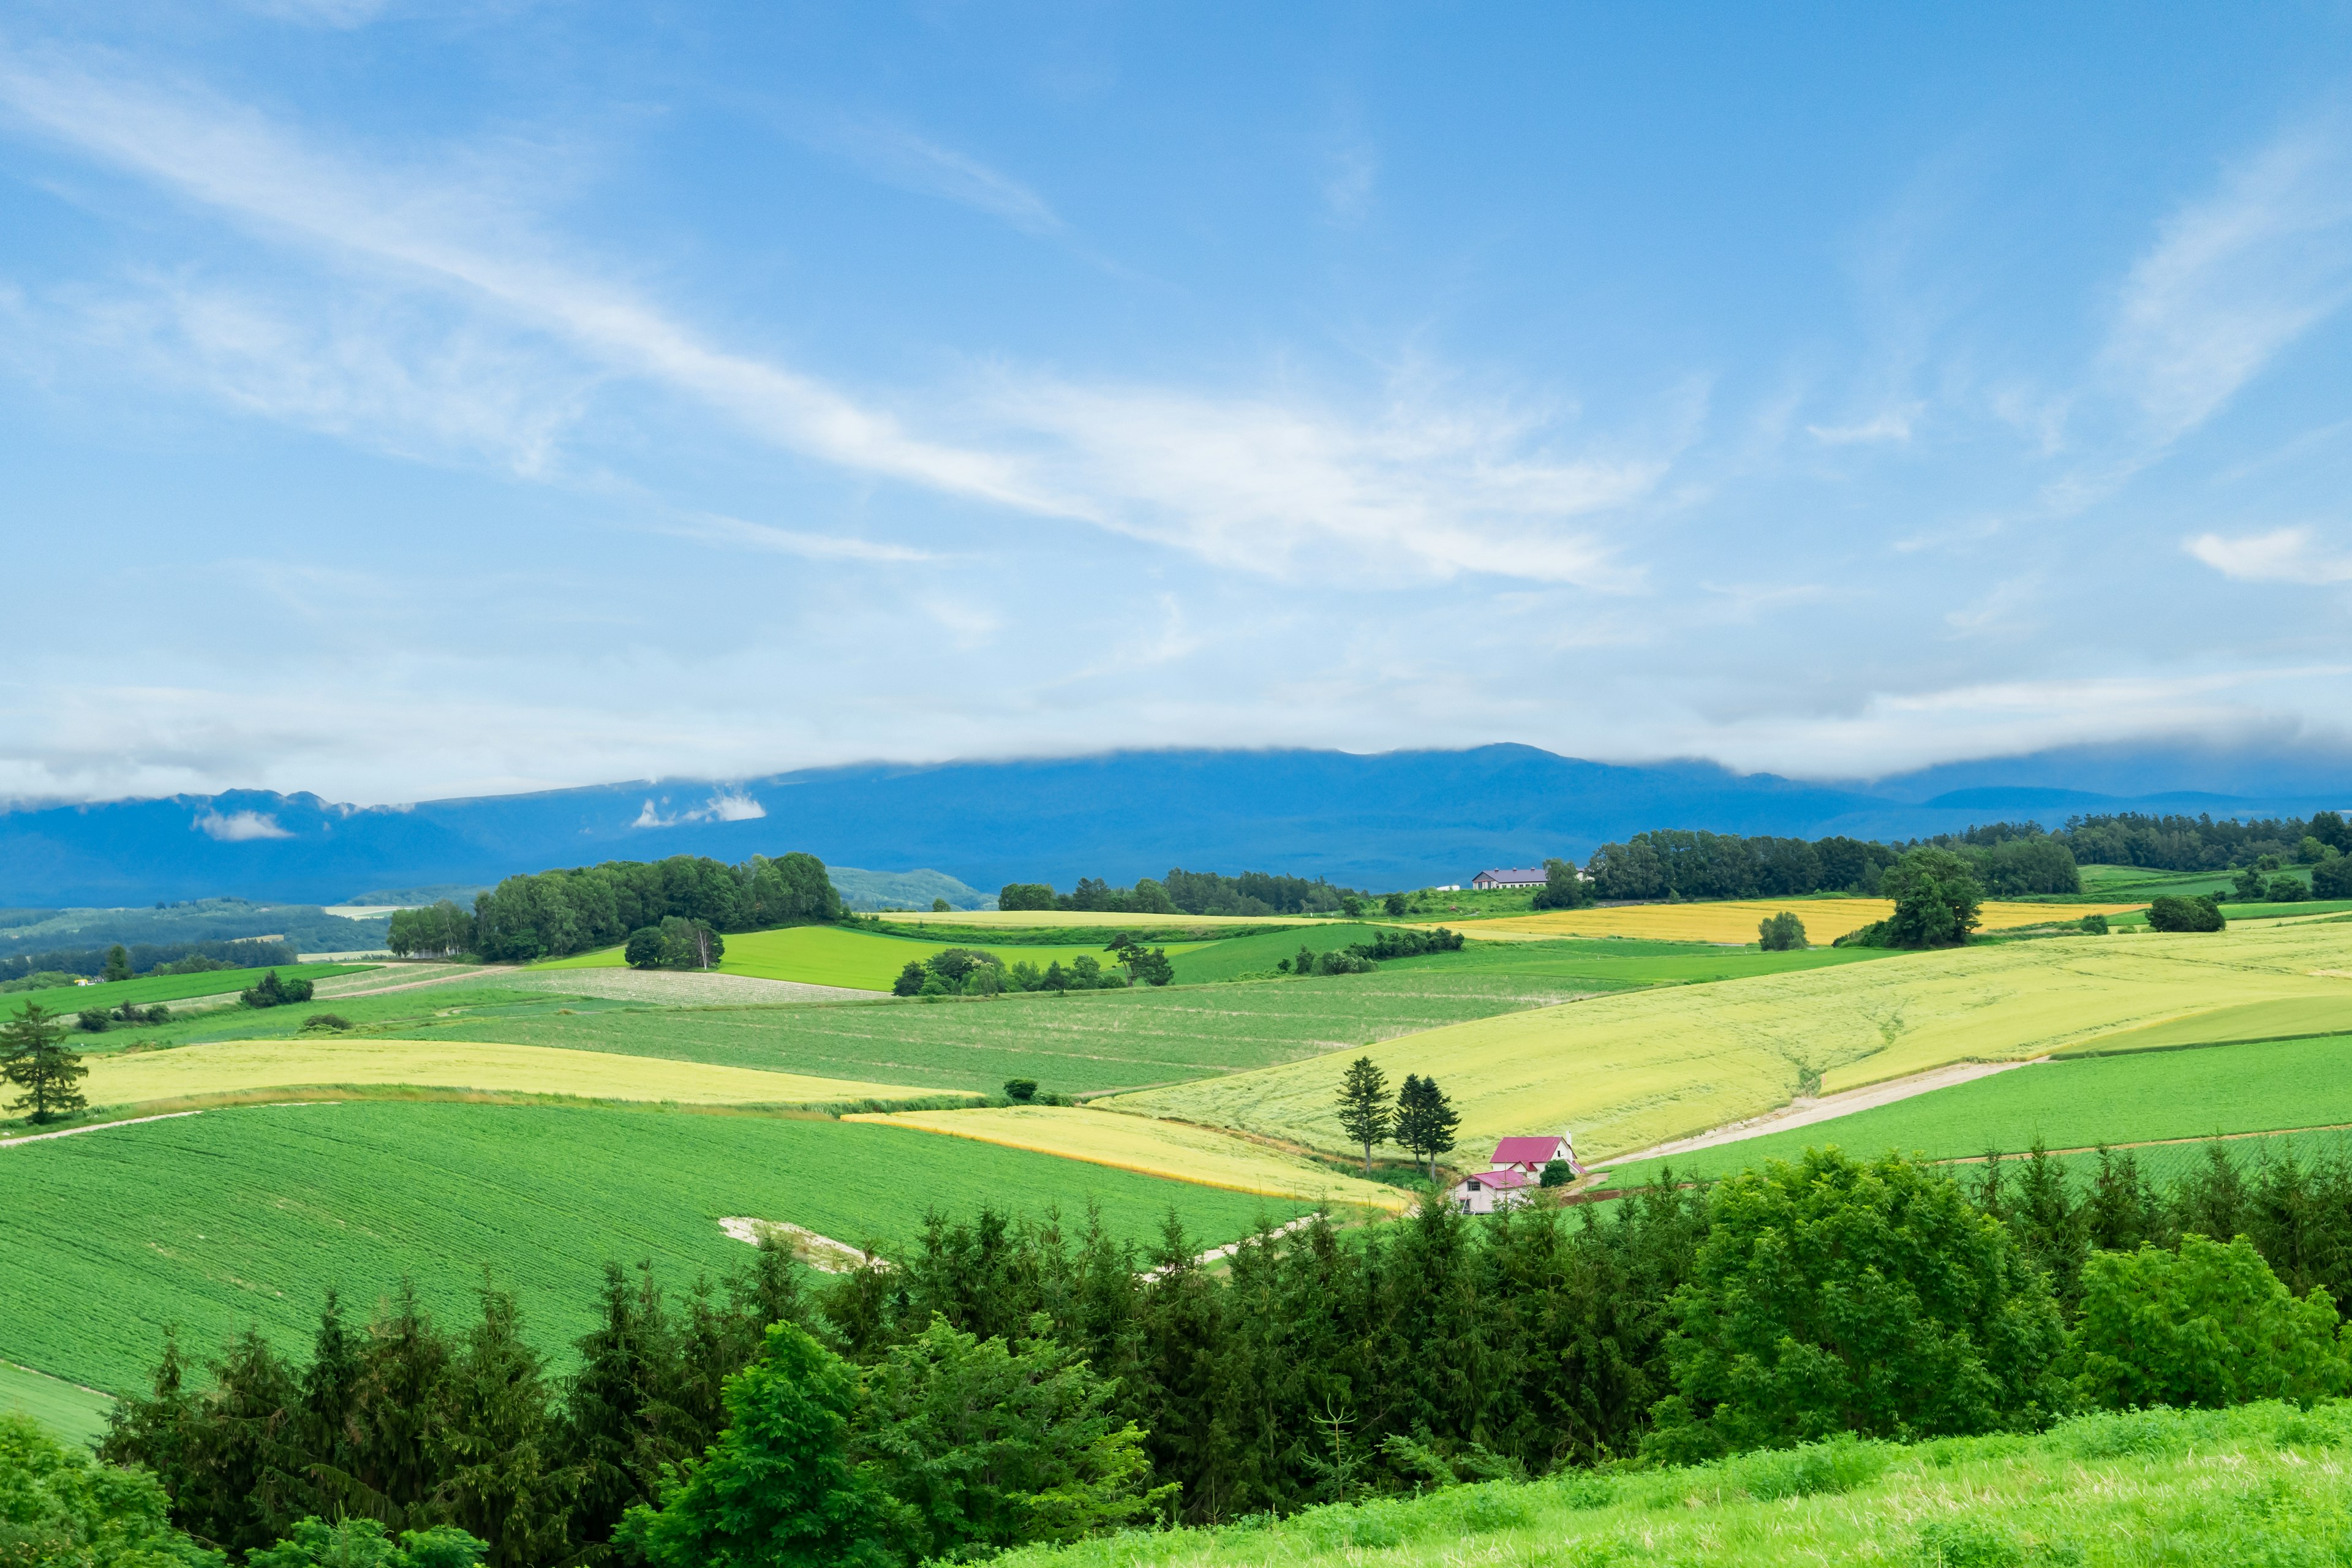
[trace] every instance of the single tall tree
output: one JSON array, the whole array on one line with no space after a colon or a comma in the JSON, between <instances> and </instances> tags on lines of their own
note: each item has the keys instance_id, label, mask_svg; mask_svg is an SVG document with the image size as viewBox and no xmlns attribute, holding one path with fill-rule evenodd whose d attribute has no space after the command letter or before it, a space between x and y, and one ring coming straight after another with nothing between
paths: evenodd
<instances>
[{"instance_id":1,"label":"single tall tree","mask_svg":"<svg viewBox=\"0 0 2352 1568\"><path fill-rule=\"evenodd\" d=\"M0 1026L0 1077L28 1092L10 1103L10 1110L32 1110L32 1121L44 1124L57 1116L87 1109L87 1102L77 1084L88 1072L79 1054L64 1047L65 1025L30 1002L16 1016Z\"/></svg>"},{"instance_id":2,"label":"single tall tree","mask_svg":"<svg viewBox=\"0 0 2352 1568\"><path fill-rule=\"evenodd\" d=\"M127 981L131 978L131 967L127 949L118 942L110 948L106 956L102 979L107 982Z\"/></svg>"},{"instance_id":3,"label":"single tall tree","mask_svg":"<svg viewBox=\"0 0 2352 1568\"><path fill-rule=\"evenodd\" d=\"M1423 1163L1431 1180L1435 1180L1435 1157L1455 1147L1454 1129L1458 1127L1460 1117L1433 1079L1409 1073L1398 1093L1394 1140L1413 1152Z\"/></svg>"},{"instance_id":4,"label":"single tall tree","mask_svg":"<svg viewBox=\"0 0 2352 1568\"><path fill-rule=\"evenodd\" d=\"M1360 1057L1346 1069L1339 1096L1340 1126L1354 1142L1363 1145L1365 1174L1370 1175L1372 1146L1388 1139L1395 1118L1384 1076L1369 1057Z\"/></svg>"}]
</instances>

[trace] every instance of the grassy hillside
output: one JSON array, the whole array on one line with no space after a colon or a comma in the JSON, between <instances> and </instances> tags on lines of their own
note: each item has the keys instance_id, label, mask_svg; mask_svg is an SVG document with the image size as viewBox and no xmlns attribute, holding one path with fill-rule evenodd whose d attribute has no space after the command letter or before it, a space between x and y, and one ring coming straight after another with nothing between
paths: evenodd
<instances>
[{"instance_id":1,"label":"grassy hillside","mask_svg":"<svg viewBox=\"0 0 2352 1568\"><path fill-rule=\"evenodd\" d=\"M0 1361L0 1411L13 1411L32 1416L61 1441L75 1447L89 1445L104 1435L113 1400L76 1385Z\"/></svg>"},{"instance_id":2,"label":"grassy hillside","mask_svg":"<svg viewBox=\"0 0 2352 1568\"><path fill-rule=\"evenodd\" d=\"M2347 994L2352 983L2324 972L2352 970L2352 923L2238 927L2220 934L2073 937L1895 955L1876 962L1607 996L1523 1015L1490 1018L1379 1046L1369 1052L1396 1083L1410 1070L1436 1076L1455 1100L1465 1145L1503 1134L1570 1128L1587 1157L1622 1152L1706 1130L1787 1102L1804 1067L1819 1070L1832 1091L1965 1059L2021 1059L2223 1005ZM1121 1098L1119 1107L1343 1149L1331 1105L1341 1059L1316 1059Z\"/></svg>"},{"instance_id":3,"label":"grassy hillside","mask_svg":"<svg viewBox=\"0 0 2352 1568\"><path fill-rule=\"evenodd\" d=\"M7 1152L11 1199L0 1215L0 1356L104 1389L135 1387L151 1365L167 1321L201 1354L254 1321L287 1347L306 1343L323 1290L332 1283L363 1309L406 1277L439 1314L469 1314L484 1275L520 1294L530 1339L554 1352L583 1331L604 1261L650 1259L673 1288L736 1266L746 1250L716 1225L729 1215L790 1221L854 1243L903 1244L930 1207L966 1215L984 1203L1027 1215L1055 1205L1073 1217L1096 1200L1116 1235L1147 1238L1173 1207L1205 1246L1247 1233L1262 1213L1286 1219L1304 1205L889 1126L648 1110L437 1104L352 1103L232 1110L67 1138Z\"/></svg>"},{"instance_id":4,"label":"grassy hillside","mask_svg":"<svg viewBox=\"0 0 2352 1568\"><path fill-rule=\"evenodd\" d=\"M1454 1488L1423 1498L1323 1507L1279 1521L1259 1518L1222 1528L1127 1535L1060 1548L1030 1548L998 1559L1007 1568L1412 1568L1430 1563L1570 1567L1780 1568L1795 1563L1916 1565L1920 1568L2022 1568L2026 1564L2317 1565L2339 1562L2352 1503L2352 1411L2336 1402L2305 1412L2273 1403L2220 1412L2153 1411L2067 1421L2041 1436L1944 1439L1906 1447L1851 1442L1749 1455L1713 1465L1622 1474L1569 1472L1540 1482Z\"/></svg>"},{"instance_id":5,"label":"grassy hillside","mask_svg":"<svg viewBox=\"0 0 2352 1568\"><path fill-rule=\"evenodd\" d=\"M952 943L949 941L906 938L834 926L804 926L728 935L719 969L721 973L887 992L908 963L923 960ZM1067 967L1083 955L1108 964L1101 943L988 948L1006 963L1028 962L1041 968L1056 960ZM535 971L623 967L622 949L615 947L532 966ZM1171 957L1190 947L1171 948Z\"/></svg>"},{"instance_id":6,"label":"grassy hillside","mask_svg":"<svg viewBox=\"0 0 2352 1568\"><path fill-rule=\"evenodd\" d=\"M455 1040L425 1041L315 1037L294 1040L233 1041L95 1058L81 1088L93 1107L132 1110L156 1102L327 1086L395 1086L698 1104L815 1105L923 1099L930 1091L898 1085L545 1047Z\"/></svg>"},{"instance_id":7,"label":"grassy hillside","mask_svg":"<svg viewBox=\"0 0 2352 1568\"><path fill-rule=\"evenodd\" d=\"M15 1016L30 1002L54 1013L73 1013L92 1007L110 1009L129 1004L142 1006L201 997L233 994L259 982L268 971L261 969L235 969L181 975L151 975L118 982L0 994L0 1016ZM355 972L369 966L319 963L278 967L281 979L304 978L317 980Z\"/></svg>"},{"instance_id":8,"label":"grassy hillside","mask_svg":"<svg viewBox=\"0 0 2352 1568\"><path fill-rule=\"evenodd\" d=\"M1831 1121L1679 1156L1669 1162L1679 1175L1715 1174L1798 1154L1805 1148L1833 1143L1860 1158L1889 1151L1946 1158L2025 1151L2038 1138L2052 1150L2352 1123L2352 1035L2315 1039L2059 1060L2022 1068ZM1613 1184L1638 1184L1651 1178L1656 1163L1645 1162L1616 1172Z\"/></svg>"},{"instance_id":9,"label":"grassy hillside","mask_svg":"<svg viewBox=\"0 0 2352 1568\"><path fill-rule=\"evenodd\" d=\"M1009 995L985 1001L695 1009L579 1008L574 1016L546 1007L496 1016L430 1016L403 1034L554 1045L832 1077L868 1078L932 1089L997 1090L1007 1078L1028 1078L1059 1092L1104 1091L1244 1070L1471 1019L1544 1005L1602 984L1486 972L1423 972L1400 966L1373 974L1213 986Z\"/></svg>"}]
</instances>

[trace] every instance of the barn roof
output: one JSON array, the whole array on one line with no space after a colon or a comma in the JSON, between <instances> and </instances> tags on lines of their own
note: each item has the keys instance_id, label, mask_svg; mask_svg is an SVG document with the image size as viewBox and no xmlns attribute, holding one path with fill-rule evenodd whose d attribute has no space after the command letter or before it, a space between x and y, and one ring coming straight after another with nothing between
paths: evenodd
<instances>
[{"instance_id":1,"label":"barn roof","mask_svg":"<svg viewBox=\"0 0 2352 1568\"><path fill-rule=\"evenodd\" d=\"M1465 1178L1461 1186L1479 1186L1493 1190L1509 1190L1527 1186L1535 1180L1525 1172L1514 1168L1476 1173Z\"/></svg>"},{"instance_id":2,"label":"barn roof","mask_svg":"<svg viewBox=\"0 0 2352 1568\"><path fill-rule=\"evenodd\" d=\"M1496 1145L1491 1163L1498 1166L1548 1163L1560 1153L1563 1140L1556 1136L1523 1136L1504 1138Z\"/></svg>"}]
</instances>

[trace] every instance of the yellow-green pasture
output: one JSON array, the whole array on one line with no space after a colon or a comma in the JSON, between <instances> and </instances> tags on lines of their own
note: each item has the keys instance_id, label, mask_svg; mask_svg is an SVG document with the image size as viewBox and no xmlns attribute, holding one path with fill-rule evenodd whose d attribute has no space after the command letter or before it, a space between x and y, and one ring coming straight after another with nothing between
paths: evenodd
<instances>
[{"instance_id":1,"label":"yellow-green pasture","mask_svg":"<svg viewBox=\"0 0 2352 1568\"><path fill-rule=\"evenodd\" d=\"M1347 1060L1369 1054L1395 1085L1409 1071L1435 1077L1462 1113L1461 1147L1512 1134L1571 1131L1584 1156L1613 1155L1756 1115L1790 1100L1803 1068L1819 1071L1829 1092L1893 1079L1960 1060L2023 1060L2235 1008L2271 1007L2305 1026L2352 1005L2352 922L2242 926L2220 933L2063 937L1892 956L1874 962L1604 996L1449 1026L1256 1071L1116 1097L1104 1104L1344 1151L1333 1095Z\"/></svg>"},{"instance_id":2,"label":"yellow-green pasture","mask_svg":"<svg viewBox=\"0 0 2352 1568\"><path fill-rule=\"evenodd\" d=\"M994 954L1007 964L1025 961L1042 969L1056 960L1068 969L1079 956L1093 957L1109 969L1112 961L1100 943L1059 945L984 944L964 939L969 933L943 935L938 940L913 939L827 925L811 925L727 935L719 972L759 978L887 992L909 961L920 961L950 945L975 946ZM625 966L621 948L614 947L532 966L540 969L614 968ZM1177 942L1167 947L1171 957L1207 944Z\"/></svg>"},{"instance_id":3,"label":"yellow-green pasture","mask_svg":"<svg viewBox=\"0 0 2352 1568\"><path fill-rule=\"evenodd\" d=\"M434 1040L297 1038L221 1042L91 1058L83 1090L90 1104L113 1109L325 1088L383 1086L688 1104L824 1105L875 1100L919 1100L943 1091L662 1058L536 1046Z\"/></svg>"},{"instance_id":4,"label":"yellow-green pasture","mask_svg":"<svg viewBox=\"0 0 2352 1568\"><path fill-rule=\"evenodd\" d=\"M1307 1159L1211 1128L1079 1107L1010 1106L961 1110L919 1111L850 1116L845 1120L877 1122L990 1142L1146 1174L1267 1195L1403 1210L1411 1196L1401 1189L1339 1173Z\"/></svg>"}]
</instances>

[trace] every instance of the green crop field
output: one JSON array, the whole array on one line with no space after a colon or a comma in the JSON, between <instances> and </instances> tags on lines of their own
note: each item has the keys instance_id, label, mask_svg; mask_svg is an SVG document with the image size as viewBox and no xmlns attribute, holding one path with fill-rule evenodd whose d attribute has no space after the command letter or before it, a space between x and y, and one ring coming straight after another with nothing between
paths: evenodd
<instances>
[{"instance_id":1,"label":"green crop field","mask_svg":"<svg viewBox=\"0 0 2352 1568\"><path fill-rule=\"evenodd\" d=\"M114 1402L109 1397L0 1360L0 1411L14 1411L31 1416L68 1445L84 1446L94 1442L107 1431L107 1417Z\"/></svg>"},{"instance_id":2,"label":"green crop field","mask_svg":"<svg viewBox=\"0 0 2352 1568\"><path fill-rule=\"evenodd\" d=\"M2307 1413L2277 1402L2215 1412L2160 1410L2077 1417L2042 1434L1945 1438L1906 1447L1855 1442L1749 1454L1703 1466L1613 1473L1569 1468L1541 1481L1448 1488L1426 1496L1328 1505L1278 1518L1260 1516L1216 1528L1123 1533L1061 1547L1034 1546L996 1559L1006 1568L1421 1568L1429 1564L1515 1568L1785 1568L1791 1564L1877 1564L1891 1568L2021 1568L2027 1564L2181 1565L2322 1564L2340 1562L2347 1510L2352 1510L2352 1409L2333 1400Z\"/></svg>"},{"instance_id":3,"label":"green crop field","mask_svg":"<svg viewBox=\"0 0 2352 1568\"><path fill-rule=\"evenodd\" d=\"M112 1008L126 1005L144 1005L236 993L257 983L268 971L261 969L236 969L180 975L152 975L119 982L0 994L0 1017L21 1012L29 1002L55 1013L73 1013L90 1008ZM320 979L355 972L368 965L318 963L278 967L281 978Z\"/></svg>"},{"instance_id":4,"label":"green crop field","mask_svg":"<svg viewBox=\"0 0 2352 1568\"><path fill-rule=\"evenodd\" d=\"M580 1010L570 1017L547 1008L504 1015L444 1008L397 1033L411 1038L447 1037L568 1047L833 1077L855 1064L856 1076L929 1089L997 1090L1008 1078L1029 1078L1055 1092L1089 1093L1236 1072L1444 1026L1547 1005L1603 985L1475 970L1450 973L1398 966L1370 974L1214 985L845 1005Z\"/></svg>"},{"instance_id":5,"label":"green crop field","mask_svg":"<svg viewBox=\"0 0 2352 1568\"><path fill-rule=\"evenodd\" d=\"M306 1343L324 1289L333 1284L363 1310L406 1277L437 1314L469 1314L484 1275L520 1295L533 1342L556 1352L585 1330L604 1262L651 1259L664 1282L683 1289L699 1273L717 1278L748 1256L715 1222L730 1215L791 1221L842 1240L895 1247L917 1234L927 1208L966 1216L983 1203L1033 1216L1054 1205L1076 1218L1093 1199L1117 1236L1148 1238L1173 1206L1205 1247L1248 1232L1262 1214L1286 1218L1305 1206L971 1141L869 1124L737 1115L536 1106L352 1103L231 1110L58 1139L2 1153L11 1198L0 1213L0 1356L102 1389L137 1387L172 1321L200 1353L256 1321L289 1352Z\"/></svg>"},{"instance_id":6,"label":"green crop field","mask_svg":"<svg viewBox=\"0 0 2352 1568\"><path fill-rule=\"evenodd\" d=\"M2106 901L2136 901L2164 894L2188 896L2229 891L2236 875L2235 871L2184 872L2138 867L2095 864L2080 867L2081 897Z\"/></svg>"},{"instance_id":7,"label":"green crop field","mask_svg":"<svg viewBox=\"0 0 2352 1568\"><path fill-rule=\"evenodd\" d=\"M800 926L727 936L719 972L761 978L887 992L908 961L923 961L949 945L971 945L933 939L914 939L832 926ZM1027 962L1041 969L1056 960L1067 967L1083 955L1111 967L1102 943L1053 945L991 945L984 948L1008 963ZM612 948L532 966L536 970L623 967L621 949ZM1170 947L1171 958L1193 950L1193 943Z\"/></svg>"},{"instance_id":8,"label":"green crop field","mask_svg":"<svg viewBox=\"0 0 2352 1568\"><path fill-rule=\"evenodd\" d=\"M2135 1029L2102 1036L2058 1053L2062 1055L2104 1054L2291 1038L2352 1031L2352 986L2346 986L2342 994L2281 998L2197 1011Z\"/></svg>"},{"instance_id":9,"label":"green crop field","mask_svg":"<svg viewBox=\"0 0 2352 1568\"><path fill-rule=\"evenodd\" d=\"M2352 1123L2352 1034L2330 1037L2067 1059L2027 1066L1826 1121L1685 1154L1668 1161L1677 1173L1698 1176L1741 1169L1832 1143L1862 1158L1891 1150L1941 1159L2025 1151L2037 1138L2053 1150ZM1644 1162L1615 1171L1612 1184L1641 1184L1654 1178L1657 1162Z\"/></svg>"},{"instance_id":10,"label":"green crop field","mask_svg":"<svg viewBox=\"0 0 2352 1568\"><path fill-rule=\"evenodd\" d=\"M1435 1076L1461 1110L1463 1144L1503 1135L1570 1129L1587 1159L1638 1149L1757 1114L1787 1102L1810 1068L1832 1092L1967 1059L2024 1059L2196 1013L2246 1004L2352 996L2352 922L2256 926L2200 935L2076 936L1997 943L1606 996L1531 1013L1488 1018L1383 1044L1368 1052L1395 1083L1410 1071ZM1122 1097L1115 1107L1344 1150L1332 1097L1345 1058L1303 1061Z\"/></svg>"}]
</instances>

